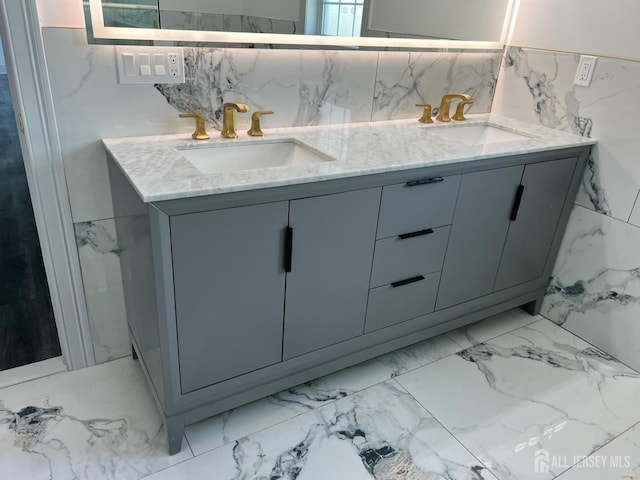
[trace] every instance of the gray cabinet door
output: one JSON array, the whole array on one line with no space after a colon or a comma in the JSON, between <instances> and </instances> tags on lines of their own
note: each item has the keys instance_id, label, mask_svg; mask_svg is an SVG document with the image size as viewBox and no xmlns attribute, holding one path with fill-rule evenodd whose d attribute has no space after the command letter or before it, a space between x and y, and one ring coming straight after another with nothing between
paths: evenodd
<instances>
[{"instance_id":1,"label":"gray cabinet door","mask_svg":"<svg viewBox=\"0 0 640 480\"><path fill-rule=\"evenodd\" d=\"M369 189L291 201L289 225L293 228L291 272L287 274L283 356L284 360L363 334L380 199L381 188Z\"/></svg>"},{"instance_id":2,"label":"gray cabinet door","mask_svg":"<svg viewBox=\"0 0 640 480\"><path fill-rule=\"evenodd\" d=\"M521 180L524 166L511 167L464 174L461 183L439 288L436 305L436 310L455 305L490 293L493 289L510 221L510 216L518 186Z\"/></svg>"},{"instance_id":3,"label":"gray cabinet door","mask_svg":"<svg viewBox=\"0 0 640 480\"><path fill-rule=\"evenodd\" d=\"M499 290L539 278L543 273L549 250L554 237L577 161L576 157L527 165L521 183L523 187L521 200L516 219L511 222L494 290Z\"/></svg>"},{"instance_id":4,"label":"gray cabinet door","mask_svg":"<svg viewBox=\"0 0 640 480\"><path fill-rule=\"evenodd\" d=\"M288 202L274 203L183 215L171 217L171 233L180 370L182 392L186 393L281 361L283 310L285 275L282 265L284 237L288 214Z\"/></svg>"}]
</instances>

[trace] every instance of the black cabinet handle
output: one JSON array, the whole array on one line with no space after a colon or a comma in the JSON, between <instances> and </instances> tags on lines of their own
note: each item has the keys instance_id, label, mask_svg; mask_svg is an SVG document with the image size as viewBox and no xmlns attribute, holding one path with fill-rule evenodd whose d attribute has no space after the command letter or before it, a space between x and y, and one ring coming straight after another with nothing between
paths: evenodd
<instances>
[{"instance_id":1,"label":"black cabinet handle","mask_svg":"<svg viewBox=\"0 0 640 480\"><path fill-rule=\"evenodd\" d=\"M285 230L284 260L284 270L288 273L292 271L292 255L293 233L293 227L287 226Z\"/></svg>"},{"instance_id":2,"label":"black cabinet handle","mask_svg":"<svg viewBox=\"0 0 640 480\"><path fill-rule=\"evenodd\" d=\"M425 277L421 275L419 276L413 277L405 280L394 282L391 283L391 287L394 288L400 287L406 285L418 282L423 280L426 278Z\"/></svg>"},{"instance_id":3,"label":"black cabinet handle","mask_svg":"<svg viewBox=\"0 0 640 480\"><path fill-rule=\"evenodd\" d=\"M444 177L434 177L430 178L418 180L406 182L405 186L410 187L435 183L438 183L444 181Z\"/></svg>"},{"instance_id":4,"label":"black cabinet handle","mask_svg":"<svg viewBox=\"0 0 640 480\"><path fill-rule=\"evenodd\" d=\"M407 239L413 238L426 235L433 234L435 230L431 229L427 229L414 232L399 235L398 238L402 240Z\"/></svg>"},{"instance_id":5,"label":"black cabinet handle","mask_svg":"<svg viewBox=\"0 0 640 480\"><path fill-rule=\"evenodd\" d=\"M522 199L524 191L525 186L521 184L521 185L518 186L515 199L514 202L511 213L510 218L511 221L515 221L517 218L518 213Z\"/></svg>"}]
</instances>

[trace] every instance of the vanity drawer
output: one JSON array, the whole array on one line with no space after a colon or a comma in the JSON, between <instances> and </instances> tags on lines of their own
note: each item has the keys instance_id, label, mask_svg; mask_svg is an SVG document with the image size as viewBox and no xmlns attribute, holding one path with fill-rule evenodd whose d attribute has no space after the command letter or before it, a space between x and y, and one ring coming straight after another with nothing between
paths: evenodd
<instances>
[{"instance_id":1,"label":"vanity drawer","mask_svg":"<svg viewBox=\"0 0 640 480\"><path fill-rule=\"evenodd\" d=\"M451 223L457 197L461 175L445 177L427 177L410 182L395 185L385 186L383 189L377 234L377 238L384 238L434 227L446 225Z\"/></svg>"},{"instance_id":2,"label":"vanity drawer","mask_svg":"<svg viewBox=\"0 0 640 480\"><path fill-rule=\"evenodd\" d=\"M395 281L441 270L447 245L450 226L430 229L378 240L376 244L370 285L372 288L388 284Z\"/></svg>"},{"instance_id":3,"label":"vanity drawer","mask_svg":"<svg viewBox=\"0 0 640 480\"><path fill-rule=\"evenodd\" d=\"M440 271L427 275L418 276L413 279L407 279L405 285L391 284L371 289L369 295L365 329L365 333L370 332L432 312L435 306L435 302L440 276Z\"/></svg>"}]
</instances>

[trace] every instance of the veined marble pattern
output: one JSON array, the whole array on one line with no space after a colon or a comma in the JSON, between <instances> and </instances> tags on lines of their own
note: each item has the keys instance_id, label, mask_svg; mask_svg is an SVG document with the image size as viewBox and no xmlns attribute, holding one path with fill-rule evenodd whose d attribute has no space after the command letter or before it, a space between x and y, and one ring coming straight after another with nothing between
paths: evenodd
<instances>
[{"instance_id":1,"label":"veined marble pattern","mask_svg":"<svg viewBox=\"0 0 640 480\"><path fill-rule=\"evenodd\" d=\"M405 388L450 432L498 478L518 480L553 478L569 467L550 468L549 472L535 472L536 457L541 449L552 455L570 458L588 455L626 430L640 420L640 413L634 403L640 392L640 375L584 341L546 320L540 321L465 350L455 355L400 376L396 380Z\"/></svg>"},{"instance_id":2,"label":"veined marble pattern","mask_svg":"<svg viewBox=\"0 0 640 480\"><path fill-rule=\"evenodd\" d=\"M254 432L267 428L314 409L348 396L403 373L428 364L460 351L461 347L445 335L441 335L363 363L237 408L203 421L187 428L185 434L195 456L241 438Z\"/></svg>"},{"instance_id":3,"label":"veined marble pattern","mask_svg":"<svg viewBox=\"0 0 640 480\"><path fill-rule=\"evenodd\" d=\"M124 296L119 257L120 250L116 240L115 220L75 223L76 241L78 248L92 339L97 364L128 355L131 351L124 304Z\"/></svg>"},{"instance_id":4,"label":"veined marble pattern","mask_svg":"<svg viewBox=\"0 0 640 480\"><path fill-rule=\"evenodd\" d=\"M542 310L543 315L612 354L635 369L640 369L640 278L640 229L628 224L577 206L572 213L558 257Z\"/></svg>"},{"instance_id":5,"label":"veined marble pattern","mask_svg":"<svg viewBox=\"0 0 640 480\"><path fill-rule=\"evenodd\" d=\"M640 166L636 160L640 142L635 130L636 113L640 107L640 62L603 58L598 60L591 86L587 88L573 85L573 81L579 59L579 55L534 50L512 47L507 50L504 65L499 78L497 93L492 112L530 121L537 121L546 126L596 138L598 142L588 167L576 203L596 211L625 221L629 219L640 185Z\"/></svg>"},{"instance_id":6,"label":"veined marble pattern","mask_svg":"<svg viewBox=\"0 0 640 480\"><path fill-rule=\"evenodd\" d=\"M490 112L500 64L500 53L456 53L444 55L439 53L380 52L374 95L372 120L383 120L419 117L422 111L414 105L421 103L428 103L432 105L436 114L443 95L447 93L468 93L474 97L474 104L467 110L471 113L483 113Z\"/></svg>"},{"instance_id":7,"label":"veined marble pattern","mask_svg":"<svg viewBox=\"0 0 640 480\"><path fill-rule=\"evenodd\" d=\"M73 372L59 374L0 390L0 470L6 478L18 480L100 480L105 479L134 480L192 457L191 451L187 448L177 455L169 458L161 418L157 411L141 370L134 360L122 359L115 362Z\"/></svg>"},{"instance_id":8,"label":"veined marble pattern","mask_svg":"<svg viewBox=\"0 0 640 480\"><path fill-rule=\"evenodd\" d=\"M214 469L218 478L233 479L314 479L329 478L389 480L399 478L410 480L434 480L495 479L484 466L468 452L426 411L409 395L391 381L376 386L237 441L230 445L213 451L149 477L154 480L185 478L200 479L209 478Z\"/></svg>"},{"instance_id":9,"label":"veined marble pattern","mask_svg":"<svg viewBox=\"0 0 640 480\"><path fill-rule=\"evenodd\" d=\"M371 105L377 61L377 52L358 52L236 49L185 49L186 83L182 85L157 85L158 89L174 107L182 112L198 112L220 127L222 117L222 103L232 101L247 102L253 111L262 110L274 110L275 115L264 118L264 127L277 126L298 126L369 121L371 116ZM247 129L250 122L250 115L238 114L237 119L238 130Z\"/></svg>"},{"instance_id":10,"label":"veined marble pattern","mask_svg":"<svg viewBox=\"0 0 640 480\"><path fill-rule=\"evenodd\" d=\"M516 308L496 315L464 327L459 328L446 335L463 348L467 348L473 346L517 329L528 325L541 319L540 315L532 316L520 308Z\"/></svg>"},{"instance_id":11,"label":"veined marble pattern","mask_svg":"<svg viewBox=\"0 0 640 480\"><path fill-rule=\"evenodd\" d=\"M630 456L630 469L588 469L570 470L560 478L615 479L617 473L637 474L640 445L637 426L630 430L639 415L634 406L640 387L640 376L582 340L543 319L429 364L445 344L446 335L432 340L433 351L422 344L424 366L391 380L389 365L377 359L221 415L218 423L202 422L187 430L182 453L168 458L158 414L137 362L127 358L75 372L59 374L0 390L0 470L14 480L110 479L191 480L325 479L374 480L492 480L552 478L544 474L534 474L534 454L543 447L551 455L588 455L597 447L611 441L593 455ZM497 324L506 323L504 315L501 322L479 322L474 336L486 339L497 332ZM415 346L396 352L403 359ZM511 312L515 326L519 312ZM190 445L197 456L191 459Z\"/></svg>"},{"instance_id":12,"label":"veined marble pattern","mask_svg":"<svg viewBox=\"0 0 640 480\"><path fill-rule=\"evenodd\" d=\"M48 61L48 70L54 103L60 143L74 223L87 222L114 217L104 148L99 141L102 137L184 132L193 131L193 125L179 118L175 109L168 105L151 85L119 85L116 80L114 46L87 45L85 31L76 29L44 28L42 32Z\"/></svg>"},{"instance_id":13,"label":"veined marble pattern","mask_svg":"<svg viewBox=\"0 0 640 480\"><path fill-rule=\"evenodd\" d=\"M640 478L640 423L635 426L588 457L580 460L575 467L569 470L558 478L562 480L635 480ZM565 459L556 459L560 462Z\"/></svg>"}]
</instances>

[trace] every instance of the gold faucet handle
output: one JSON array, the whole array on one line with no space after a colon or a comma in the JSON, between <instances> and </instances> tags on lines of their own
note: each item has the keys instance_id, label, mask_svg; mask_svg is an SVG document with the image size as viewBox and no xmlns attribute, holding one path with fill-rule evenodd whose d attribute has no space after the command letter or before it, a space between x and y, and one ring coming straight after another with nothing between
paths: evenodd
<instances>
[{"instance_id":1,"label":"gold faucet handle","mask_svg":"<svg viewBox=\"0 0 640 480\"><path fill-rule=\"evenodd\" d=\"M416 104L416 107L424 107L423 113L421 117L418 119L418 122L426 124L429 123L433 123L433 120L431 116L432 114L432 106L429 104Z\"/></svg>"},{"instance_id":2,"label":"gold faucet handle","mask_svg":"<svg viewBox=\"0 0 640 480\"><path fill-rule=\"evenodd\" d=\"M205 124L206 126L206 119L202 115L196 114L179 114L179 118L194 118L196 122L196 129L192 135L192 138L196 140L206 140L210 138L206 131Z\"/></svg>"},{"instance_id":3,"label":"gold faucet handle","mask_svg":"<svg viewBox=\"0 0 640 480\"><path fill-rule=\"evenodd\" d=\"M454 120L458 121L462 121L466 120L463 113L464 113L464 109L466 105L469 105L474 103L473 99L470 95L466 95L467 98L459 103L456 108L456 110L454 114L451 118Z\"/></svg>"},{"instance_id":4,"label":"gold faucet handle","mask_svg":"<svg viewBox=\"0 0 640 480\"><path fill-rule=\"evenodd\" d=\"M260 120L263 115L270 115L275 113L272 111L257 111L252 114L251 121L251 128L247 131L248 135L253 136L263 136L264 133L261 129Z\"/></svg>"}]
</instances>

